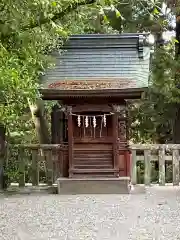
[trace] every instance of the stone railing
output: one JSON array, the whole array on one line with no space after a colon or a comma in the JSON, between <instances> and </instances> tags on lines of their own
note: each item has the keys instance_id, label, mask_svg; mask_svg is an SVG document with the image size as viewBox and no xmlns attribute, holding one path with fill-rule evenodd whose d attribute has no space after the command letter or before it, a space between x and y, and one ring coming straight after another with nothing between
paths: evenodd
<instances>
[{"instance_id":1,"label":"stone railing","mask_svg":"<svg viewBox=\"0 0 180 240\"><path fill-rule=\"evenodd\" d=\"M28 145L11 145L7 146L6 156L4 164L5 168L5 174L7 174L8 182L18 183L19 187L24 187L26 183L30 183L33 186L38 186L40 183L48 185L52 185L58 177L62 177L68 175L68 165L67 144L42 144L44 145L36 144L30 144Z\"/></svg>"},{"instance_id":2,"label":"stone railing","mask_svg":"<svg viewBox=\"0 0 180 240\"><path fill-rule=\"evenodd\" d=\"M179 144L175 145L176 144L160 145L152 144L146 145L144 144L130 145L131 153L131 181L133 185L137 184L137 162L140 161L144 163L144 184L146 185L150 185L151 183L151 172L152 162L157 163L158 168L157 171L159 171L159 185L164 186L166 183L166 172L167 174L166 166L167 162L168 164L170 163L172 167L172 181L173 185L179 185L180 180L179 171L179 165L180 157L179 153L180 149L180 145Z\"/></svg>"}]
</instances>

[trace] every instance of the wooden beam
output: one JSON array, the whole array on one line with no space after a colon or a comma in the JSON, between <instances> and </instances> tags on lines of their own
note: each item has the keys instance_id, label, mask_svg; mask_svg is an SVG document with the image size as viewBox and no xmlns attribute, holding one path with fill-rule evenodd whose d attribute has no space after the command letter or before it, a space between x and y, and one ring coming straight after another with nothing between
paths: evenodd
<instances>
[{"instance_id":1,"label":"wooden beam","mask_svg":"<svg viewBox=\"0 0 180 240\"><path fill-rule=\"evenodd\" d=\"M73 106L72 111L75 112L88 112L86 111L92 112L90 111L95 112L93 111L102 112L110 112L112 111L112 107L107 104L98 104L100 105L96 104L98 105L93 104L89 104L81 105L83 104L79 105L78 104L75 106Z\"/></svg>"}]
</instances>

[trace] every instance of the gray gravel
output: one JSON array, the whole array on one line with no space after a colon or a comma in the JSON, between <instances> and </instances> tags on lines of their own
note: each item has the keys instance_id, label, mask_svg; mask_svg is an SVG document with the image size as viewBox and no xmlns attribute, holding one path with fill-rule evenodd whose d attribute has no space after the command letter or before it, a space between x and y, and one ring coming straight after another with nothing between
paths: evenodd
<instances>
[{"instance_id":1,"label":"gray gravel","mask_svg":"<svg viewBox=\"0 0 180 240\"><path fill-rule=\"evenodd\" d=\"M146 194L123 195L87 195L73 196L45 195L37 196L29 195L5 197L3 196L0 197L0 240L62 240L94 240L107 240L145 239L162 240L160 239L173 240L180 239L180 188L166 187L154 187L149 189Z\"/></svg>"}]
</instances>

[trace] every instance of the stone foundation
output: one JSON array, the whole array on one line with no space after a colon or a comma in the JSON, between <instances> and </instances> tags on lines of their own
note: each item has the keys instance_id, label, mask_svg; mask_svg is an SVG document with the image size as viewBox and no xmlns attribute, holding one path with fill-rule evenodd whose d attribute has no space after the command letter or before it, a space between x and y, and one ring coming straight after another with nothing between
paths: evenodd
<instances>
[{"instance_id":1,"label":"stone foundation","mask_svg":"<svg viewBox=\"0 0 180 240\"><path fill-rule=\"evenodd\" d=\"M87 178L81 179L61 178L57 179L58 190L58 194L129 194L130 192L130 186L129 188L130 178L128 177L121 177L119 178Z\"/></svg>"}]
</instances>

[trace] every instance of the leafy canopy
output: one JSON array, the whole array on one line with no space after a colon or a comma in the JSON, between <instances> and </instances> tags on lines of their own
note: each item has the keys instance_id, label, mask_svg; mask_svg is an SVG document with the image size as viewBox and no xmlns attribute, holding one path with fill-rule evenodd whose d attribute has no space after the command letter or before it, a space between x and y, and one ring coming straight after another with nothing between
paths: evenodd
<instances>
[{"instance_id":1,"label":"leafy canopy","mask_svg":"<svg viewBox=\"0 0 180 240\"><path fill-rule=\"evenodd\" d=\"M56 0L0 0L0 87L1 91L0 100L0 122L3 122L7 127L8 132L12 135L15 133L29 135L29 129L32 129L32 122L28 115L29 109L28 101L34 102L40 97L38 92L39 82L39 74L52 65L53 63L47 54L54 48L60 47L62 43L62 38L65 38L74 33L85 33L130 32L150 31L156 34L163 31L163 29L168 29L168 18L162 12L161 6L163 1L159 0L152 1L146 0ZM164 93L168 91L169 88L174 89L175 82L171 82L172 69L166 72L167 78L167 86L163 85ZM154 88L159 89L161 88L164 76L160 78L155 76L161 75L154 70L154 74L152 79ZM169 91L169 99L174 95L173 91ZM158 60L158 56L163 56L160 53L157 57L158 63L163 62Z\"/></svg>"},{"instance_id":2,"label":"leafy canopy","mask_svg":"<svg viewBox=\"0 0 180 240\"><path fill-rule=\"evenodd\" d=\"M60 39L67 37L70 34L76 32L80 32L79 26L83 29L88 24L85 12L89 11L96 15L100 8L101 8L101 3L90 0L60 0L56 1L48 0L12 0L2 0L0 3L0 87L1 91L0 100L0 122L3 122L7 127L8 133L17 132L21 129L21 133L26 132L23 130L31 129L31 122L28 117L24 119L23 115L29 112L28 105L29 100L33 102L40 97L38 92L39 82L39 74L52 65L52 61L48 58L47 53L51 51L53 48L61 46L62 42ZM79 24L81 21L85 26ZM22 125L23 123L24 129L22 130ZM102 4L107 4L105 1Z\"/></svg>"}]
</instances>

